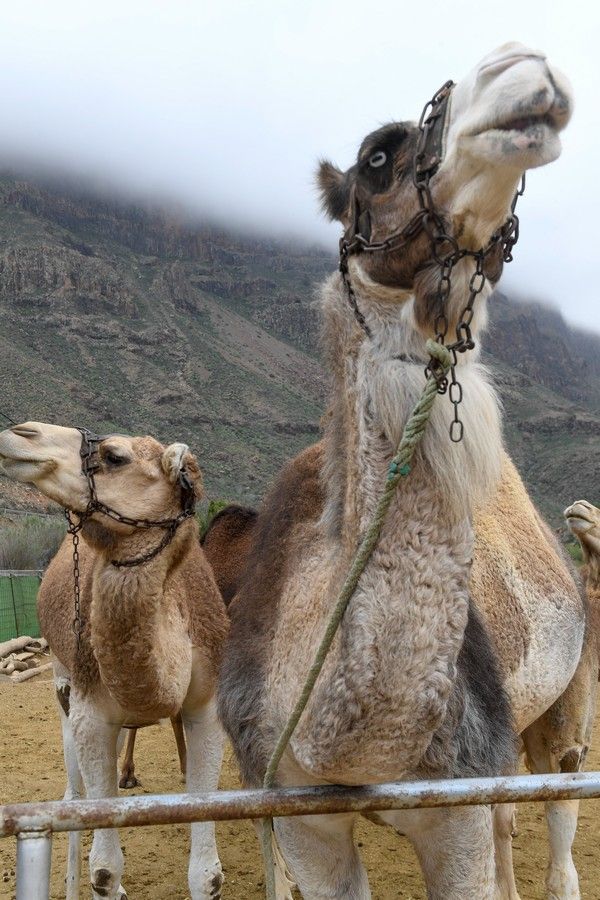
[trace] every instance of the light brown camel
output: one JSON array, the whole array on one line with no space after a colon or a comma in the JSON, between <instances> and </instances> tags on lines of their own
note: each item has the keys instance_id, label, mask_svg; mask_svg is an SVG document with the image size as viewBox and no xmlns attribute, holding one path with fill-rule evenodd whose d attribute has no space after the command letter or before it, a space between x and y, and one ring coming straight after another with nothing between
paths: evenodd
<instances>
[{"instance_id":1,"label":"light brown camel","mask_svg":"<svg viewBox=\"0 0 600 900\"><path fill-rule=\"evenodd\" d=\"M516 750L513 727L521 734L534 769L552 772L582 764L585 736L566 726L545 754L534 752L549 726L544 713L559 699L575 677L585 630L584 604L556 540L539 516L503 446L497 398L475 349L458 357L456 370L465 398L459 409L465 438L455 445L448 436L451 407L439 397L419 452L393 500L378 545L361 578L308 705L278 769L279 784L364 783L412 778L488 774L514 771ZM231 627L219 683L219 709L248 785L260 784L271 752L301 688L342 581L385 483L387 469L409 413L423 389L427 339L443 328L440 316L445 312L449 342L474 284L475 259L464 257L453 266L449 296L439 305L439 272L412 179L419 130L412 123L393 123L365 138L356 163L346 173L322 162L319 177L325 211L342 222L350 243L359 231L364 243L377 246L415 220L420 224L400 248L394 241L347 259L352 294L338 273L321 290L324 348L332 379L330 408L323 443L304 451L283 470L259 514L250 560L241 588L230 606ZM483 248L506 219L523 170L553 161L560 153L559 131L570 119L570 88L544 57L515 43L489 54L453 91L430 190L435 210L461 249ZM517 896L510 861L510 809L487 807L385 813L377 817L408 836L417 851L431 900L482 900ZM354 815L275 820L276 838L304 898L369 898L369 884L353 840ZM565 900L580 896L570 853L577 813L568 803L547 804L552 853L547 879L550 897ZM486 301L503 268L500 245L484 261L487 281L477 299L471 330L477 345L486 320Z\"/></svg>"},{"instance_id":2,"label":"light brown camel","mask_svg":"<svg viewBox=\"0 0 600 900\"><path fill-rule=\"evenodd\" d=\"M226 605L231 601L237 589L249 552L253 526L258 515L255 510L235 504L230 504L214 516L200 542L205 555L211 566L215 580ZM124 755L121 765L119 787L125 789L134 788L140 784L135 774L134 751L137 728L131 727L128 731ZM186 748L181 714L178 714L171 722L176 741L181 773L185 778L186 770Z\"/></svg>"},{"instance_id":3,"label":"light brown camel","mask_svg":"<svg viewBox=\"0 0 600 900\"><path fill-rule=\"evenodd\" d=\"M584 565L582 571L588 605L588 613L590 636L590 644L593 651L600 658L600 510L585 500L580 500L568 507L564 514L569 528L581 545ZM600 670L597 675L600 681Z\"/></svg>"},{"instance_id":4,"label":"light brown camel","mask_svg":"<svg viewBox=\"0 0 600 900\"><path fill-rule=\"evenodd\" d=\"M44 576L39 596L39 623L56 658L55 673L60 705L68 780L67 797L80 796L82 776L87 797L108 797L117 794L117 742L123 725L141 726L181 713L187 742L187 788L193 793L217 788L224 739L216 715L214 696L218 668L228 625L226 610L200 545L195 517L179 518L185 491L201 495L201 476L196 460L184 443L165 447L152 438L112 435L98 439L92 461L95 470L93 482L82 471L80 430L30 421L0 433L0 463L7 474L19 481L34 483L48 497L83 517L82 541L79 546L81 634L78 647L74 631L73 548L68 535ZM220 897L222 878L212 823L193 824L188 883L193 900ZM124 864L116 830L96 831L89 859L93 897L104 900L125 896L120 883ZM68 897L78 897L78 842L71 839L69 854ZM94 491L103 510L85 514ZM169 519L172 528L140 526ZM115 521L108 511L117 512L122 521ZM123 517L140 524L123 523Z\"/></svg>"}]
</instances>

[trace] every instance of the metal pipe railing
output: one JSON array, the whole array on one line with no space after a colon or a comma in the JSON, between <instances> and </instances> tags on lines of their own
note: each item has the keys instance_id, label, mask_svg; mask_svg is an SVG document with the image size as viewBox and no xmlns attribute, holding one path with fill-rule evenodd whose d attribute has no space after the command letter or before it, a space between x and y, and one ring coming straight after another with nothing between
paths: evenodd
<instances>
[{"instance_id":1,"label":"metal pipe railing","mask_svg":"<svg viewBox=\"0 0 600 900\"><path fill-rule=\"evenodd\" d=\"M328 785L269 789L218 791L195 795L189 794L158 795L16 804L0 806L0 837L43 831L61 832L113 827L125 827L253 818L358 812L362 813L388 809L407 809L569 799L600 798L600 772L579 773L402 782L354 787Z\"/></svg>"},{"instance_id":2,"label":"metal pipe railing","mask_svg":"<svg viewBox=\"0 0 600 900\"><path fill-rule=\"evenodd\" d=\"M48 830L43 831L21 832L17 833L16 900L48 900L50 887L52 832Z\"/></svg>"}]
</instances>

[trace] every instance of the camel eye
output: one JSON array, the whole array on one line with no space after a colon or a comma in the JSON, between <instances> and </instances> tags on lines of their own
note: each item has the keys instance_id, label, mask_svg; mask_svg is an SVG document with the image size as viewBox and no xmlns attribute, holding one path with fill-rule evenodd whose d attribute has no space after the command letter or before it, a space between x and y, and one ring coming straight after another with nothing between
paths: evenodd
<instances>
[{"instance_id":1,"label":"camel eye","mask_svg":"<svg viewBox=\"0 0 600 900\"><path fill-rule=\"evenodd\" d=\"M128 458L116 454L109 450L104 453L104 461L110 466L121 466L129 462Z\"/></svg>"},{"instance_id":2,"label":"camel eye","mask_svg":"<svg viewBox=\"0 0 600 900\"><path fill-rule=\"evenodd\" d=\"M385 152L381 150L374 152L370 157L368 161L370 166L373 168L378 168L384 165L387 161L387 156Z\"/></svg>"}]
</instances>

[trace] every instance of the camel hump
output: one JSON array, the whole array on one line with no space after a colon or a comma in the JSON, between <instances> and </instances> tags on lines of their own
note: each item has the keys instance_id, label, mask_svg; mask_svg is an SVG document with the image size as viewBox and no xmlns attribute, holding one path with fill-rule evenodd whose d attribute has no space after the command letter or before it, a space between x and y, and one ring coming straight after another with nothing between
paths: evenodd
<instances>
[{"instance_id":1,"label":"camel hump","mask_svg":"<svg viewBox=\"0 0 600 900\"><path fill-rule=\"evenodd\" d=\"M201 545L206 549L218 534L230 538L234 538L246 533L255 523L259 513L255 509L237 504L231 503L219 511L210 521L200 541Z\"/></svg>"},{"instance_id":2,"label":"camel hump","mask_svg":"<svg viewBox=\"0 0 600 900\"><path fill-rule=\"evenodd\" d=\"M237 592L246 567L258 514L256 510L236 504L230 504L214 516L201 540L202 549L212 568L214 576L224 601L227 606Z\"/></svg>"}]
</instances>

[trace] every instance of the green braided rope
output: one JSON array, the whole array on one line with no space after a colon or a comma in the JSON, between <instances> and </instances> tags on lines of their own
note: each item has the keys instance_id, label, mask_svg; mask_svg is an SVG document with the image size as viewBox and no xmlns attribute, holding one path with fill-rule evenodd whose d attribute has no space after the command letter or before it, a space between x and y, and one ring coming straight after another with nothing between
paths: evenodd
<instances>
[{"instance_id":1,"label":"green braided rope","mask_svg":"<svg viewBox=\"0 0 600 900\"><path fill-rule=\"evenodd\" d=\"M306 706L346 609L355 591L361 576L377 544L390 505L399 482L410 473L410 465L416 449L425 431L434 401L438 393L438 385L434 377L429 377L422 394L406 424L396 453L389 466L385 487L365 536L362 540L340 592L324 634L300 695L284 728L269 761L263 781L263 788L273 787L277 769L284 752ZM266 891L268 900L276 900L272 840L273 818L264 818L262 825L262 847L266 871ZM438 363L445 376L451 366L451 355L447 348L430 339L427 343L427 352Z\"/></svg>"}]
</instances>

